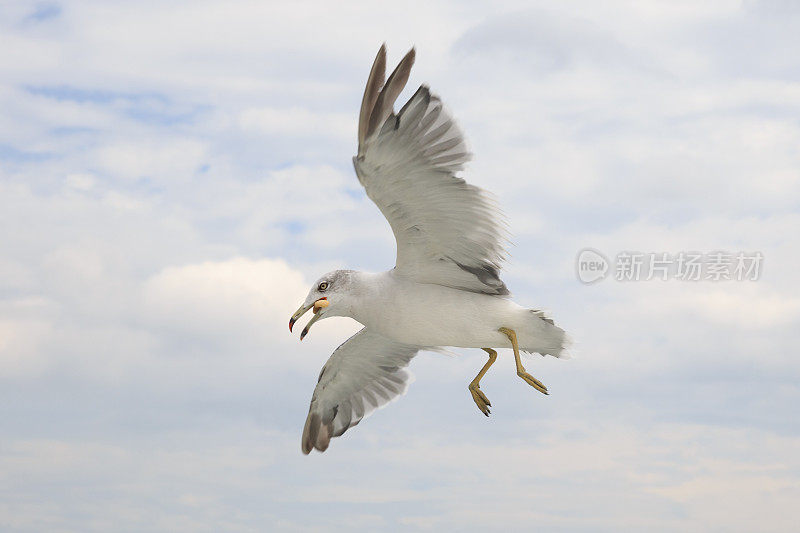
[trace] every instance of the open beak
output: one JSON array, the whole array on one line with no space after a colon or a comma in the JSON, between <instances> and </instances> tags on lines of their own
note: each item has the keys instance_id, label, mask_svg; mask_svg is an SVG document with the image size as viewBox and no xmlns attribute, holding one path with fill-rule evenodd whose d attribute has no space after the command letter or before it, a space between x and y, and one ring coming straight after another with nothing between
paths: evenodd
<instances>
[{"instance_id":1,"label":"open beak","mask_svg":"<svg viewBox=\"0 0 800 533\"><path fill-rule=\"evenodd\" d=\"M329 305L328 299L324 297L315 301L313 304L301 306L292 316L289 321L289 330L292 331L293 326L298 319L313 307L315 316L311 319L301 332L300 339L301 340L306 336L310 328L322 315L318 312Z\"/></svg>"},{"instance_id":2,"label":"open beak","mask_svg":"<svg viewBox=\"0 0 800 533\"><path fill-rule=\"evenodd\" d=\"M301 306L291 317L289 321L289 331L291 332L294 325L296 321L310 309L314 305L312 304L306 306Z\"/></svg>"}]
</instances>

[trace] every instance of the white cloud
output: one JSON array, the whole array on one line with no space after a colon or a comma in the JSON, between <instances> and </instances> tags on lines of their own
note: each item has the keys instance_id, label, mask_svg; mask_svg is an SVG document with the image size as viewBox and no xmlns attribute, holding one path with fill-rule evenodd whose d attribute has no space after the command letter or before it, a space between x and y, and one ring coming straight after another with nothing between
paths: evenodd
<instances>
[{"instance_id":1,"label":"white cloud","mask_svg":"<svg viewBox=\"0 0 800 533\"><path fill-rule=\"evenodd\" d=\"M260 108L249 108L242 111L239 116L239 124L246 130L275 135L285 135L305 137L311 136L338 137L350 141L356 128L356 121L351 114L315 113L309 110L300 108L279 109L264 107Z\"/></svg>"},{"instance_id":2,"label":"white cloud","mask_svg":"<svg viewBox=\"0 0 800 533\"><path fill-rule=\"evenodd\" d=\"M98 149L95 159L102 170L115 177L127 179L150 178L157 181L166 180L187 180L202 166L205 149L201 143L187 140L176 140L167 142L122 142L108 145Z\"/></svg>"},{"instance_id":3,"label":"white cloud","mask_svg":"<svg viewBox=\"0 0 800 533\"><path fill-rule=\"evenodd\" d=\"M268 259L255 260L239 257L228 260L167 268L146 281L143 288L143 312L148 322L159 328L167 327L183 336L194 339L210 339L219 347L245 346L257 350L250 356L276 370L299 369L313 373L321 366L317 358L293 357L287 354L287 347L298 341L297 334L288 332L288 319L305 299L310 285L299 272L288 266L285 261ZM361 326L349 319L335 318L320 322L305 342L334 347L356 332ZM303 346L297 346L293 351L303 350Z\"/></svg>"},{"instance_id":4,"label":"white cloud","mask_svg":"<svg viewBox=\"0 0 800 533\"><path fill-rule=\"evenodd\" d=\"M0 375L4 378L11 378L38 374L47 368L46 354L42 353L42 343L51 333L52 325L45 321L31 318L25 319L15 319L11 317L3 317L0 321Z\"/></svg>"},{"instance_id":5,"label":"white cloud","mask_svg":"<svg viewBox=\"0 0 800 533\"><path fill-rule=\"evenodd\" d=\"M793 57L795 13L776 3L554 4L533 11L523 2L463 6L442 1L419 8L367 3L284 5L251 1L124 4L66 1L57 16L37 20L22 2L0 12L0 45L16 53L0 55L0 399L3 421L0 467L10 496L0 506L1 525L21 530L114 528L122 516L132 529L198 530L421 529L518 529L528 523L551 529L786 530L797 495L797 357L796 241L800 128ZM465 387L485 359L476 349L455 360L423 355L411 365L418 378L408 396L337 439L324 456L301 457L298 438L318 370L334 348L359 326L344 320L323 320L302 343L287 331L288 316L304 298L310 281L331 268L391 268L395 245L388 225L360 188L351 168L357 109L369 63L385 39L392 63L413 43L419 55L407 92L429 82L460 120L477 155L465 178L498 193L516 238L506 279L521 304L547 308L576 338L580 357L569 362L531 357L530 369L551 387L551 397L533 399L505 353L484 380L495 409L486 421L471 403ZM605 251L762 251L765 269L759 282L719 284L640 283L581 286L574 278L574 255L586 245Z\"/></svg>"},{"instance_id":6,"label":"white cloud","mask_svg":"<svg viewBox=\"0 0 800 533\"><path fill-rule=\"evenodd\" d=\"M168 267L145 282L143 296L145 313L156 322L199 335L246 337L264 345L285 332L285 323L305 296L308 288L301 275L280 260L235 258L227 261L203 263L178 267Z\"/></svg>"},{"instance_id":7,"label":"white cloud","mask_svg":"<svg viewBox=\"0 0 800 533\"><path fill-rule=\"evenodd\" d=\"M510 529L534 521L542 528L593 530L599 521L611 528L702 531L708 529L782 531L792 527L792 508L800 489L791 474L797 460L777 462L774 457L790 458L798 443L795 437L686 424L663 423L642 428L602 423L585 426L569 421L564 424L538 423L530 429L531 441L493 442L487 434L469 435L473 442L439 441L386 428L394 444L388 444L378 456L373 445L349 438L348 450L331 448L334 462L320 456L301 457L296 448L296 435L262 431L250 424L224 423L216 436L180 431L155 441L145 439L135 448L99 441L78 444L44 439L31 439L9 442L1 463L14 489L10 502L35 501L41 484L71 485L74 489L47 504L49 519L67 524L87 516L101 525L123 514L132 526L172 525L174 529L258 529L281 522L289 528L352 530L351 520L382 521L388 527L412 526L419 529L455 528L461 530ZM19 506L14 518L19 529L42 523L41 506ZM284 513L286 507L312 509L345 508L346 513ZM263 472L290 472L295 483L290 485ZM126 503L146 496L137 510ZM69 514L66 506L77 506L78 516ZM510 420L502 426L517 427L520 421ZM731 510L731 498L743 504ZM220 493L236 495L236 499L220 497ZM93 497L91 487L103 488Z\"/></svg>"}]
</instances>

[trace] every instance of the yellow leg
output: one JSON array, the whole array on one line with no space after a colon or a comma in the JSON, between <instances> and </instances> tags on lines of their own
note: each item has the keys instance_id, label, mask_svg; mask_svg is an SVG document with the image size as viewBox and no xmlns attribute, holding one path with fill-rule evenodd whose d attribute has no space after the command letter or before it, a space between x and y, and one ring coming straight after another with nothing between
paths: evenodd
<instances>
[{"instance_id":1,"label":"yellow leg","mask_svg":"<svg viewBox=\"0 0 800 533\"><path fill-rule=\"evenodd\" d=\"M469 385L469 390L475 403L484 415L489 416L491 403L485 395L480 389L480 380L495 361L497 357L497 352L490 348L483 348L489 355L489 359L488 361Z\"/></svg>"},{"instance_id":2,"label":"yellow leg","mask_svg":"<svg viewBox=\"0 0 800 533\"><path fill-rule=\"evenodd\" d=\"M515 331L509 328L501 327L498 331L506 335L511 342L515 358L517 373L517 375L534 388L546 395L549 394L546 387L542 383L525 371L524 367L522 365L520 357L517 339Z\"/></svg>"}]
</instances>

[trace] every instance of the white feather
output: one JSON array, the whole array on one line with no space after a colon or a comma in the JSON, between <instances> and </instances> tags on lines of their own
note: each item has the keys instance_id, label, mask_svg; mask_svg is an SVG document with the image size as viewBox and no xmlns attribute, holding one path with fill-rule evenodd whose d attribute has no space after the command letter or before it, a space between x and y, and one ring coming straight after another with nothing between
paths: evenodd
<instances>
[{"instance_id":1,"label":"white feather","mask_svg":"<svg viewBox=\"0 0 800 533\"><path fill-rule=\"evenodd\" d=\"M432 283L485 294L507 295L508 291L497 274L506 255L504 247L504 225L500 211L489 193L466 182L455 175L469 159L470 155L460 130L439 100L423 85L398 114L388 118L377 136L369 138L354 159L356 173L367 194L376 204L389 222L397 242L396 273L420 283Z\"/></svg>"},{"instance_id":2,"label":"white feather","mask_svg":"<svg viewBox=\"0 0 800 533\"><path fill-rule=\"evenodd\" d=\"M418 351L419 347L393 341L364 328L336 349L323 368L313 395L302 439L302 451L307 454L314 448L324 452L331 438L343 434L347 429L356 425L373 411L405 392L412 379L411 374L405 368Z\"/></svg>"}]
</instances>

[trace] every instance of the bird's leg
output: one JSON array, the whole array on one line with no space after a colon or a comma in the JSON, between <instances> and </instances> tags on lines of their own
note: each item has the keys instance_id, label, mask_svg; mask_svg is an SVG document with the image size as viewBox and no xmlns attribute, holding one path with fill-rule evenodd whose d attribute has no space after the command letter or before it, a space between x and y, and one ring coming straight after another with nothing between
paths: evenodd
<instances>
[{"instance_id":1,"label":"bird's leg","mask_svg":"<svg viewBox=\"0 0 800 533\"><path fill-rule=\"evenodd\" d=\"M522 365L520 357L517 339L515 331L509 328L501 327L498 331L506 335L511 342L515 358L517 373L517 375L534 388L546 395L548 395L547 388L542 383L525 371L524 367Z\"/></svg>"},{"instance_id":2,"label":"bird's leg","mask_svg":"<svg viewBox=\"0 0 800 533\"><path fill-rule=\"evenodd\" d=\"M484 415L489 416L491 403L485 395L480 389L480 380L495 361L497 357L497 352L490 348L483 348L489 355L489 359L469 385L468 388L475 403Z\"/></svg>"}]
</instances>

